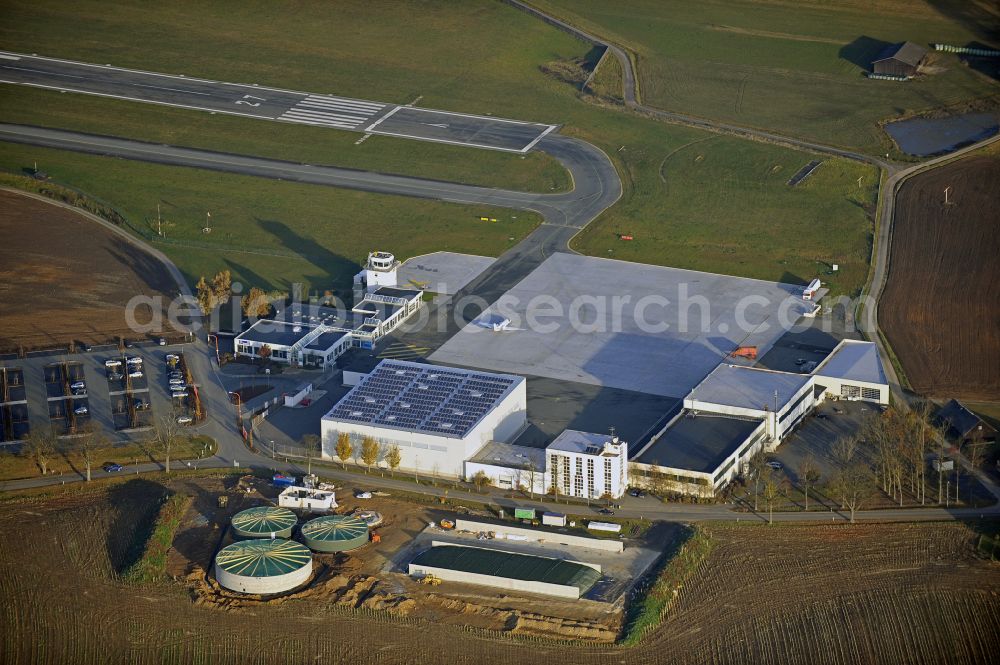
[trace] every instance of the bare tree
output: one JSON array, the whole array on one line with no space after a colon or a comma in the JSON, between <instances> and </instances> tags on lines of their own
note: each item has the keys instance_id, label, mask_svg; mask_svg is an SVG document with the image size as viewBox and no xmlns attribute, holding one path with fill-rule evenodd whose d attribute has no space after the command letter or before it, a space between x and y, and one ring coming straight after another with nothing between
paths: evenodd
<instances>
[{"instance_id":1,"label":"bare tree","mask_svg":"<svg viewBox=\"0 0 1000 665\"><path fill-rule=\"evenodd\" d=\"M392 476L394 477L395 470L401 465L401 453L400 448L397 444L393 444L385 453L385 459L391 471Z\"/></svg>"},{"instance_id":2,"label":"bare tree","mask_svg":"<svg viewBox=\"0 0 1000 665\"><path fill-rule=\"evenodd\" d=\"M832 448L833 455L837 461L846 466L851 463L854 459L858 449L858 437L850 436L845 437L840 437L834 444Z\"/></svg>"},{"instance_id":3,"label":"bare tree","mask_svg":"<svg viewBox=\"0 0 1000 665\"><path fill-rule=\"evenodd\" d=\"M529 458L525 465L525 469L528 475L529 495L534 500L535 475L536 471L534 462Z\"/></svg>"},{"instance_id":4,"label":"bare tree","mask_svg":"<svg viewBox=\"0 0 1000 665\"><path fill-rule=\"evenodd\" d=\"M78 447L85 466L86 481L91 483L92 475L92 468L95 461L95 451L108 444L107 438L104 435L92 422L89 422L81 428L81 435L78 439Z\"/></svg>"},{"instance_id":5,"label":"bare tree","mask_svg":"<svg viewBox=\"0 0 1000 665\"><path fill-rule=\"evenodd\" d=\"M754 512L757 512L759 508L759 495L761 487L761 477L765 469L769 469L766 464L766 459L765 454L762 448L758 448L749 461L749 474L753 484L754 506Z\"/></svg>"},{"instance_id":6,"label":"bare tree","mask_svg":"<svg viewBox=\"0 0 1000 665\"><path fill-rule=\"evenodd\" d=\"M861 509L871 496L874 489L874 479L869 468L862 464L856 463L842 470L838 473L833 484L833 488L838 494L843 506L850 510L850 522L854 524L856 511Z\"/></svg>"},{"instance_id":7,"label":"bare tree","mask_svg":"<svg viewBox=\"0 0 1000 665\"><path fill-rule=\"evenodd\" d=\"M33 428L24 444L22 448L22 454L34 462L40 469L42 475L47 475L49 465L56 452L55 443L55 437L51 431Z\"/></svg>"},{"instance_id":8,"label":"bare tree","mask_svg":"<svg viewBox=\"0 0 1000 665\"><path fill-rule=\"evenodd\" d=\"M362 441L361 450L361 458L367 467L367 472L370 472L371 466L377 462L379 451L379 444L373 437L365 436Z\"/></svg>"},{"instance_id":9,"label":"bare tree","mask_svg":"<svg viewBox=\"0 0 1000 665\"><path fill-rule=\"evenodd\" d=\"M352 457L353 449L349 433L345 432L341 432L338 437L335 449L336 455L342 463L342 467L346 470L346 461Z\"/></svg>"},{"instance_id":10,"label":"bare tree","mask_svg":"<svg viewBox=\"0 0 1000 665\"><path fill-rule=\"evenodd\" d=\"M820 471L818 466L814 459L810 456L806 456L799 466L797 474L805 496L805 510L809 511L809 490L820 480Z\"/></svg>"},{"instance_id":11,"label":"bare tree","mask_svg":"<svg viewBox=\"0 0 1000 665\"><path fill-rule=\"evenodd\" d=\"M158 450L164 457L164 468L168 474L171 470L171 459L172 451L178 441L178 425L172 416L161 416L154 426L153 439L152 441Z\"/></svg>"},{"instance_id":12,"label":"bare tree","mask_svg":"<svg viewBox=\"0 0 1000 665\"><path fill-rule=\"evenodd\" d=\"M762 472L763 495L768 507L769 515L769 524L773 524L773 505L775 500L779 494L779 481L770 467L764 466Z\"/></svg>"},{"instance_id":13,"label":"bare tree","mask_svg":"<svg viewBox=\"0 0 1000 665\"><path fill-rule=\"evenodd\" d=\"M311 464L312 460L320 450L321 438L317 435L312 433L304 434L301 440L301 444L305 451L307 460L307 474L311 475Z\"/></svg>"}]
</instances>

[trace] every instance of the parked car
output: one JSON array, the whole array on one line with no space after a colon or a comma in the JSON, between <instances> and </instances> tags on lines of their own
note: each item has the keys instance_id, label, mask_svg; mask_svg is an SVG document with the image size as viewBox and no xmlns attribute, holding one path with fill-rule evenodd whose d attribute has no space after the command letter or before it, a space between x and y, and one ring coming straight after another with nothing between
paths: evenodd
<instances>
[{"instance_id":1,"label":"parked car","mask_svg":"<svg viewBox=\"0 0 1000 665\"><path fill-rule=\"evenodd\" d=\"M175 362L179 360L179 356L175 354L171 353L170 353L165 356L166 363L167 362L168 363Z\"/></svg>"},{"instance_id":2,"label":"parked car","mask_svg":"<svg viewBox=\"0 0 1000 665\"><path fill-rule=\"evenodd\" d=\"M74 409L74 414L79 415L85 415L89 413L89 410L87 406L80 406Z\"/></svg>"},{"instance_id":3,"label":"parked car","mask_svg":"<svg viewBox=\"0 0 1000 665\"><path fill-rule=\"evenodd\" d=\"M608 516L612 516L615 514L614 511L608 508L602 508L597 511L599 514Z\"/></svg>"},{"instance_id":4,"label":"parked car","mask_svg":"<svg viewBox=\"0 0 1000 665\"><path fill-rule=\"evenodd\" d=\"M134 370L129 372L128 376L131 378L142 378L144 373L140 370Z\"/></svg>"},{"instance_id":5,"label":"parked car","mask_svg":"<svg viewBox=\"0 0 1000 665\"><path fill-rule=\"evenodd\" d=\"M370 491L358 490L353 494L356 499L372 499L372 494Z\"/></svg>"},{"instance_id":6,"label":"parked car","mask_svg":"<svg viewBox=\"0 0 1000 665\"><path fill-rule=\"evenodd\" d=\"M79 389L72 389L70 393L74 396L85 396L87 393L86 389L81 389L77 388Z\"/></svg>"},{"instance_id":7,"label":"parked car","mask_svg":"<svg viewBox=\"0 0 1000 665\"><path fill-rule=\"evenodd\" d=\"M176 421L179 424L189 424L193 422L193 418L191 416L183 415L177 418Z\"/></svg>"},{"instance_id":8,"label":"parked car","mask_svg":"<svg viewBox=\"0 0 1000 665\"><path fill-rule=\"evenodd\" d=\"M183 379L181 378L170 378L168 382L169 386L181 386L185 383Z\"/></svg>"},{"instance_id":9,"label":"parked car","mask_svg":"<svg viewBox=\"0 0 1000 665\"><path fill-rule=\"evenodd\" d=\"M170 385L169 388L172 392L178 392L185 391L187 387L182 384L173 384L175 385Z\"/></svg>"},{"instance_id":10,"label":"parked car","mask_svg":"<svg viewBox=\"0 0 1000 665\"><path fill-rule=\"evenodd\" d=\"M73 390L85 389L86 385L84 381L76 381L69 386Z\"/></svg>"},{"instance_id":11,"label":"parked car","mask_svg":"<svg viewBox=\"0 0 1000 665\"><path fill-rule=\"evenodd\" d=\"M770 468L775 470L779 470L783 468L782 462L774 461L773 460L766 463L766 465Z\"/></svg>"},{"instance_id":12,"label":"parked car","mask_svg":"<svg viewBox=\"0 0 1000 665\"><path fill-rule=\"evenodd\" d=\"M103 465L103 470L108 473L111 473L123 471L123 466L117 463L112 462L108 462Z\"/></svg>"},{"instance_id":13,"label":"parked car","mask_svg":"<svg viewBox=\"0 0 1000 665\"><path fill-rule=\"evenodd\" d=\"M105 361L106 368L111 368L120 367L122 363L119 359L112 359Z\"/></svg>"},{"instance_id":14,"label":"parked car","mask_svg":"<svg viewBox=\"0 0 1000 665\"><path fill-rule=\"evenodd\" d=\"M108 377L109 381L119 381L123 379L123 374L113 371L108 373Z\"/></svg>"},{"instance_id":15,"label":"parked car","mask_svg":"<svg viewBox=\"0 0 1000 665\"><path fill-rule=\"evenodd\" d=\"M177 398L184 398L188 396L188 393L185 391L181 392L174 392L172 393L172 397Z\"/></svg>"},{"instance_id":16,"label":"parked car","mask_svg":"<svg viewBox=\"0 0 1000 665\"><path fill-rule=\"evenodd\" d=\"M150 406L148 402L141 399L135 399L133 405L136 410L147 410Z\"/></svg>"},{"instance_id":17,"label":"parked car","mask_svg":"<svg viewBox=\"0 0 1000 665\"><path fill-rule=\"evenodd\" d=\"M143 361L142 357L128 357L126 362L130 366L137 366L142 365Z\"/></svg>"},{"instance_id":18,"label":"parked car","mask_svg":"<svg viewBox=\"0 0 1000 665\"><path fill-rule=\"evenodd\" d=\"M166 339L161 337L158 341L159 346L166 346L167 342L166 343Z\"/></svg>"},{"instance_id":19,"label":"parked car","mask_svg":"<svg viewBox=\"0 0 1000 665\"><path fill-rule=\"evenodd\" d=\"M641 498L646 496L646 492L642 490L638 489L632 489L629 493L631 497Z\"/></svg>"}]
</instances>

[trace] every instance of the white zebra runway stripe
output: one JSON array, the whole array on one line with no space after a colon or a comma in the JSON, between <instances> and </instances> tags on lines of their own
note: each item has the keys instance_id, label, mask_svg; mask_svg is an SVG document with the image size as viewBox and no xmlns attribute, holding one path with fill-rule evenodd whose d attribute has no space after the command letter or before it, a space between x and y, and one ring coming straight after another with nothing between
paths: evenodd
<instances>
[{"instance_id":1,"label":"white zebra runway stripe","mask_svg":"<svg viewBox=\"0 0 1000 665\"><path fill-rule=\"evenodd\" d=\"M309 95L279 117L279 119L292 122L334 127L344 129L356 129L368 123L372 117L378 114L386 108L386 104L315 95Z\"/></svg>"}]
</instances>

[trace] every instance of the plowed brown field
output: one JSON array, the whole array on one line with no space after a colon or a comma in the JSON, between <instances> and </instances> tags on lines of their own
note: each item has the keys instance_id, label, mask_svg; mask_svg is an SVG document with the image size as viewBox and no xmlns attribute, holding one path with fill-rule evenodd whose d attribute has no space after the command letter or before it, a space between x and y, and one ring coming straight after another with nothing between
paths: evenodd
<instances>
[{"instance_id":1,"label":"plowed brown field","mask_svg":"<svg viewBox=\"0 0 1000 665\"><path fill-rule=\"evenodd\" d=\"M0 350L10 351L22 346L27 350L62 347L73 341L91 344L117 341L118 336L137 337L126 324L125 305L134 295L162 296L162 313L177 292L177 285L160 261L140 250L96 222L72 210L14 192L0 189ZM149 320L149 308L139 308L136 321L143 323Z\"/></svg>"},{"instance_id":2,"label":"plowed brown field","mask_svg":"<svg viewBox=\"0 0 1000 665\"><path fill-rule=\"evenodd\" d=\"M4 662L60 663L345 663L484 665L497 663L561 665L665 663L986 663L1000 648L1000 565L975 557L975 532L962 524L774 526L709 526L715 547L688 581L663 624L637 647L589 646L509 639L422 619L343 610L331 603L304 599L228 612L198 604L181 582L129 587L117 575L134 555L132 541L154 515L165 490L158 482L135 480L97 493L0 505L0 653ZM207 492L187 480L168 484L185 492Z\"/></svg>"},{"instance_id":3,"label":"plowed brown field","mask_svg":"<svg viewBox=\"0 0 1000 665\"><path fill-rule=\"evenodd\" d=\"M1000 197L1000 158L983 156L962 160L912 177L903 184L897 195L888 280L879 307L879 321L914 391L927 396L990 400L1000 399ZM945 203L945 188L950 202Z\"/></svg>"}]
</instances>

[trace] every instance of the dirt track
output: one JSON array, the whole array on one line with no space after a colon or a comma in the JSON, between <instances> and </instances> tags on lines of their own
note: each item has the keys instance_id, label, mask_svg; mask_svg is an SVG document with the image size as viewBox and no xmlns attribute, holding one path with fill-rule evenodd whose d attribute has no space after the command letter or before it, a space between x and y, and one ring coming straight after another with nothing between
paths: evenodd
<instances>
[{"instance_id":1,"label":"dirt track","mask_svg":"<svg viewBox=\"0 0 1000 665\"><path fill-rule=\"evenodd\" d=\"M0 191L0 302L0 350L16 350L20 344L29 349L62 347L71 341L102 343L123 335L134 336L125 321L124 306L135 295L163 296L164 308L176 294L176 283L159 261L138 250L98 224L68 209L9 191ZM147 320L149 309L138 311L139 322Z\"/></svg>"},{"instance_id":2,"label":"dirt track","mask_svg":"<svg viewBox=\"0 0 1000 665\"><path fill-rule=\"evenodd\" d=\"M904 183L898 192L888 279L879 308L879 322L895 352L914 391L927 396L993 400L1000 396L1000 315L1000 211L995 184L1000 181L1000 157L974 157L915 176ZM944 188L950 187L948 205L944 198Z\"/></svg>"},{"instance_id":3,"label":"dirt track","mask_svg":"<svg viewBox=\"0 0 1000 665\"><path fill-rule=\"evenodd\" d=\"M180 582L128 587L116 577L135 554L132 544L153 515L165 489L156 482L137 480L83 497L78 488L64 498L0 505L0 529L10 536L0 540L0 652L5 662L67 663L242 662L423 664L544 663L726 663L985 662L1000 644L1000 565L975 558L975 533L961 524L710 527L716 547L682 590L665 623L637 648L569 645L502 639L429 620L342 608L335 604L301 599L229 613L197 604Z\"/></svg>"}]
</instances>

